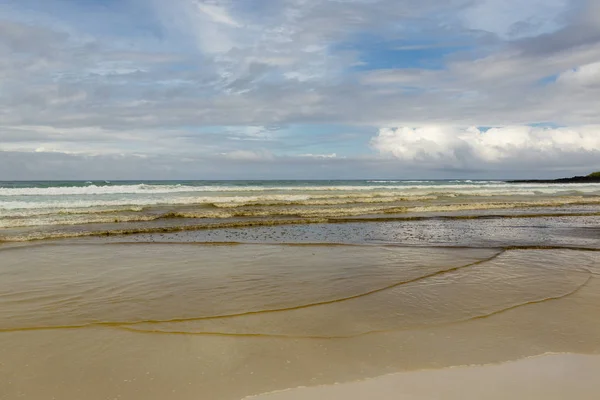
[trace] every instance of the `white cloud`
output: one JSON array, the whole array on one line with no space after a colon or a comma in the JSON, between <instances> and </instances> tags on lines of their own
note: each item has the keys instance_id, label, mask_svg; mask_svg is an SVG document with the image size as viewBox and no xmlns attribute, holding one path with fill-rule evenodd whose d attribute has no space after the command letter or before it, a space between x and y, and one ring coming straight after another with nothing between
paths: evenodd
<instances>
[{"instance_id":1,"label":"white cloud","mask_svg":"<svg viewBox=\"0 0 600 400\"><path fill-rule=\"evenodd\" d=\"M165 30L172 36L169 40L176 40L180 34L179 41L183 38L192 39L200 52L213 55L226 53L238 44L244 38L242 26L231 14L226 4L211 3L197 0L175 0L167 3L161 0L153 0L151 4L155 5L158 16L161 20Z\"/></svg>"},{"instance_id":2,"label":"white cloud","mask_svg":"<svg viewBox=\"0 0 600 400\"><path fill-rule=\"evenodd\" d=\"M557 78L557 83L572 86L582 87L589 86L595 86L600 85L600 62L593 63L587 64L563 73Z\"/></svg>"},{"instance_id":3,"label":"white cloud","mask_svg":"<svg viewBox=\"0 0 600 400\"><path fill-rule=\"evenodd\" d=\"M510 126L481 130L473 127L463 128L448 126L425 126L417 128L405 127L379 129L378 135L372 139L371 146L384 156L390 156L406 162L419 164L430 167L440 167L449 166L453 167L474 168L503 166L509 168L529 162L540 165L550 165L571 166L594 160L596 166L600 161L600 126L587 126L575 128L547 128L523 126Z\"/></svg>"},{"instance_id":4,"label":"white cloud","mask_svg":"<svg viewBox=\"0 0 600 400\"><path fill-rule=\"evenodd\" d=\"M273 159L273 155L269 152L265 150L261 151L241 150L237 150L226 153L221 154L226 158L231 160L244 161L261 161Z\"/></svg>"},{"instance_id":5,"label":"white cloud","mask_svg":"<svg viewBox=\"0 0 600 400\"><path fill-rule=\"evenodd\" d=\"M338 156L336 153L326 154L316 154L308 153L306 154L301 154L300 157L305 157L317 159L329 159L338 158Z\"/></svg>"},{"instance_id":6,"label":"white cloud","mask_svg":"<svg viewBox=\"0 0 600 400\"><path fill-rule=\"evenodd\" d=\"M233 19L229 14L226 9L217 5L197 2L197 8L205 14L209 16L214 22L222 23L228 25L236 27L240 27L240 24Z\"/></svg>"},{"instance_id":7,"label":"white cloud","mask_svg":"<svg viewBox=\"0 0 600 400\"><path fill-rule=\"evenodd\" d=\"M493 33L505 38L514 38L531 36L554 31L561 27L561 21L557 19L570 5L568 0L481 0L474 3L474 6L467 8L463 15L466 25L471 28Z\"/></svg>"}]
</instances>

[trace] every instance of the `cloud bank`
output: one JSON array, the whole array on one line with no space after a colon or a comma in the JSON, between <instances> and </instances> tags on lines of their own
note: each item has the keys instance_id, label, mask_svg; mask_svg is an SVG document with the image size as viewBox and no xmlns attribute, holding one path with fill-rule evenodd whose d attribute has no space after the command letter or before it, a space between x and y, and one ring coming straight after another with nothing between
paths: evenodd
<instances>
[{"instance_id":1,"label":"cloud bank","mask_svg":"<svg viewBox=\"0 0 600 400\"><path fill-rule=\"evenodd\" d=\"M426 126L417 128L404 127L380 129L378 135L372 139L371 146L383 155L392 157L402 161L425 166L446 166L466 168L503 168L511 170L525 166L541 165L545 167L575 167L589 163L600 164L600 126L590 126L575 128L551 128L520 126L503 127L486 129L471 128L460 128L444 126Z\"/></svg>"}]
</instances>

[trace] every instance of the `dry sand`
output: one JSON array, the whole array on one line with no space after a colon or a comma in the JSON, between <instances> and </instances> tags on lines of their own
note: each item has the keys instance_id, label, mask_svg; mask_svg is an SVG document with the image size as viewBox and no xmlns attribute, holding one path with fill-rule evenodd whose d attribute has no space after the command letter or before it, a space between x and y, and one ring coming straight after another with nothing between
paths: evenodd
<instances>
[{"instance_id":1,"label":"dry sand","mask_svg":"<svg viewBox=\"0 0 600 400\"><path fill-rule=\"evenodd\" d=\"M417 371L389 375L364 381L283 391L246 398L246 400L327 400L333 399L354 400L463 400L478 399L493 400L497 399L550 400L595 400L600 398L600 356L565 354L554 354L530 358L497 365L458 367L439 370Z\"/></svg>"}]
</instances>

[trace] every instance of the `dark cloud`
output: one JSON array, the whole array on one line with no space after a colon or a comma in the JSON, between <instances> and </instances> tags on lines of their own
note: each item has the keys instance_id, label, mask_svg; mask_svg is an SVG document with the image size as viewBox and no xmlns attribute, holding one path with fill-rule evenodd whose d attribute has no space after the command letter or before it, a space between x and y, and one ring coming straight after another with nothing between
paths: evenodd
<instances>
[{"instance_id":1,"label":"dark cloud","mask_svg":"<svg viewBox=\"0 0 600 400\"><path fill-rule=\"evenodd\" d=\"M534 57L541 57L560 52L565 52L577 47L598 45L600 42L600 3L593 0L575 2L576 7L569 12L565 17L565 26L558 31L544 34L531 38L517 41L513 44L525 54Z\"/></svg>"}]
</instances>

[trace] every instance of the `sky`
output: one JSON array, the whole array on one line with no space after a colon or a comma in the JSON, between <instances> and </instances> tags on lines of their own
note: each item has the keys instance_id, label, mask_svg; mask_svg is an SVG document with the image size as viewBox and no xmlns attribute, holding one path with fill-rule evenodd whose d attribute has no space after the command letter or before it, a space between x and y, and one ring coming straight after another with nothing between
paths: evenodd
<instances>
[{"instance_id":1,"label":"sky","mask_svg":"<svg viewBox=\"0 0 600 400\"><path fill-rule=\"evenodd\" d=\"M600 169L600 0L0 0L0 180L101 179L318 179L503 178L571 176Z\"/></svg>"}]
</instances>

